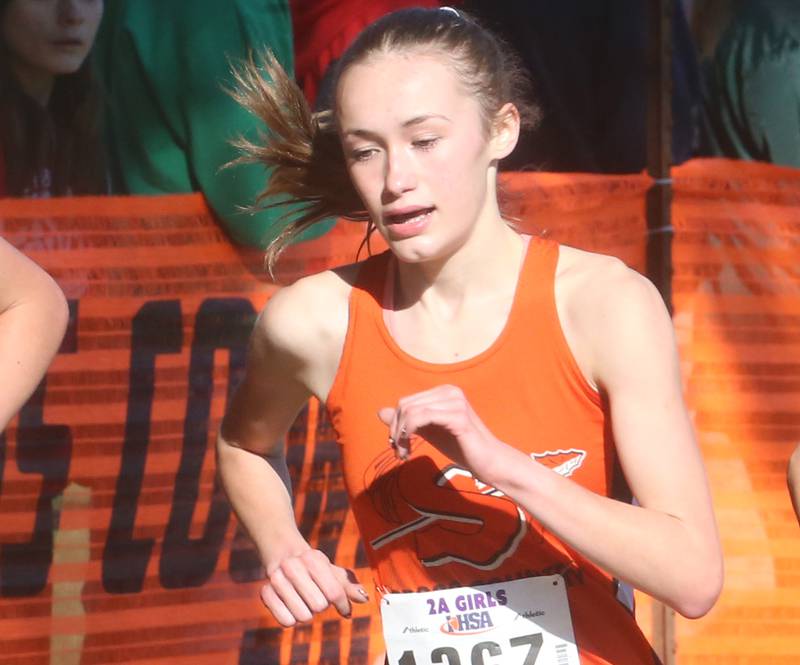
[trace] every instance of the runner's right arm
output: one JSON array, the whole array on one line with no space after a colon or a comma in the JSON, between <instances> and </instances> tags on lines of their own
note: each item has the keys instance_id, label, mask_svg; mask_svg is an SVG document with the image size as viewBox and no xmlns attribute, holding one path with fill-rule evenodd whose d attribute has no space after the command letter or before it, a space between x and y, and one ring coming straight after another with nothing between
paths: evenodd
<instances>
[{"instance_id":1,"label":"runner's right arm","mask_svg":"<svg viewBox=\"0 0 800 665\"><path fill-rule=\"evenodd\" d=\"M326 355L324 341L318 337L310 313L314 308L307 298L316 279L310 284L297 284L274 295L256 323L249 346L245 377L236 391L222 424L217 446L217 462L222 481L235 512L256 546L267 574L267 582L262 589L261 598L280 624L287 626L311 620L314 614L332 605L346 618L351 612L351 602L365 602L366 594L348 571L332 564L322 552L311 548L296 527L285 457L284 440L286 433L319 381L319 365L332 365L319 360Z\"/></svg>"}]
</instances>

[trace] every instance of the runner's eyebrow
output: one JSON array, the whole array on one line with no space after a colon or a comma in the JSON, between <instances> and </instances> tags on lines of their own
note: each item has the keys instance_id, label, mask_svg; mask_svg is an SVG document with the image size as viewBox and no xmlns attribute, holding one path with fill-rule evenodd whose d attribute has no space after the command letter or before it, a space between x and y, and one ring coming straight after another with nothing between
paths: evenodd
<instances>
[{"instance_id":1,"label":"runner's eyebrow","mask_svg":"<svg viewBox=\"0 0 800 665\"><path fill-rule=\"evenodd\" d=\"M414 117L408 120L403 123L403 127L407 127L420 124L430 119L441 119L451 123L451 119L446 116L441 114L430 113Z\"/></svg>"},{"instance_id":2,"label":"runner's eyebrow","mask_svg":"<svg viewBox=\"0 0 800 665\"><path fill-rule=\"evenodd\" d=\"M440 119L452 124L452 120L445 115L432 113L416 116L402 123L402 127L407 128L421 124L431 119ZM347 129L342 132L344 137L353 136L363 138L375 138L379 135L377 133L367 129L353 128L355 129Z\"/></svg>"}]
</instances>

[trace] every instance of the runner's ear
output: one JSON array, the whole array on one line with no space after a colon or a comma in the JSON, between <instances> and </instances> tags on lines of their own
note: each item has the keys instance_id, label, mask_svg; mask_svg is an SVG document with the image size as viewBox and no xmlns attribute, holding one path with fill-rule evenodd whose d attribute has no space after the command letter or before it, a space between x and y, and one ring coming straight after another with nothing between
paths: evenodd
<instances>
[{"instance_id":1,"label":"runner's ear","mask_svg":"<svg viewBox=\"0 0 800 665\"><path fill-rule=\"evenodd\" d=\"M520 114L515 104L508 102L496 114L492 124L490 142L491 155L493 159L502 159L510 154L515 147L518 141L520 129Z\"/></svg>"}]
</instances>

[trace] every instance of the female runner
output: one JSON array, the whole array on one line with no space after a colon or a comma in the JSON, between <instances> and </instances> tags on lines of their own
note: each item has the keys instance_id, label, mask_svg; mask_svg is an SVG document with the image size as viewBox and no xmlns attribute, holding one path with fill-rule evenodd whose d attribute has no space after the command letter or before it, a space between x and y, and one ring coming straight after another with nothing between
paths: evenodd
<instances>
[{"instance_id":1,"label":"female runner","mask_svg":"<svg viewBox=\"0 0 800 665\"><path fill-rule=\"evenodd\" d=\"M272 133L266 146L250 146L252 155L276 167L268 192L286 194L306 203L306 212L286 237L330 214L370 219L390 249L361 263L307 277L275 294L260 317L252 337L246 375L223 422L218 445L218 466L233 506L258 548L267 576L261 599L282 626L305 622L332 604L345 618L367 595L358 583L304 540L294 522L282 438L310 394L327 406L340 445L346 484L380 597L389 663L532 662L539 650L552 655L538 662L638 664L656 660L619 593L621 580L648 593L690 618L706 614L720 593L723 563L704 470L684 403L671 322L653 285L617 260L518 233L500 214L496 184L498 162L516 146L524 105L516 101L517 70L494 38L469 18L452 10L414 10L392 13L367 28L340 60L332 118L308 115L300 94L273 65L270 85L252 68L242 76L242 99L263 116ZM520 623L501 623L500 608L513 609ZM620 491L623 474L637 502Z\"/></svg>"}]
</instances>

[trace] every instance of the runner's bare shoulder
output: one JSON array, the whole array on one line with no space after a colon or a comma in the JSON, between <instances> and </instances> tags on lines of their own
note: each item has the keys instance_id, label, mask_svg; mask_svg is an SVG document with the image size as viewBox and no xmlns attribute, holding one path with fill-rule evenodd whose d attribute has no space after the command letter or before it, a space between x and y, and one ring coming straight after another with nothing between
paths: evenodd
<instances>
[{"instance_id":1,"label":"runner's bare shoulder","mask_svg":"<svg viewBox=\"0 0 800 665\"><path fill-rule=\"evenodd\" d=\"M619 314L621 309L631 309L635 313L643 309L649 309L655 304L660 307L661 301L655 288L650 280L625 264L622 260L612 256L581 250L561 244L556 281L556 295L561 297L560 306L569 316L583 318L589 317L591 323L596 324L596 318L612 309Z\"/></svg>"},{"instance_id":2,"label":"runner's bare shoulder","mask_svg":"<svg viewBox=\"0 0 800 665\"><path fill-rule=\"evenodd\" d=\"M640 344L642 336L647 336L652 340L671 337L671 322L658 292L649 280L616 257L585 251L561 245L555 287L556 303L560 322L569 346L579 366L590 383L595 385L605 359L615 355L616 350L624 356Z\"/></svg>"},{"instance_id":3,"label":"runner's bare shoulder","mask_svg":"<svg viewBox=\"0 0 800 665\"><path fill-rule=\"evenodd\" d=\"M347 332L349 316L349 298L360 264L353 264L304 277L291 284L281 288L272 296L259 317L254 331L251 351L260 356L259 349L273 363L280 363L284 373L291 373L309 388L317 397L324 398L336 372Z\"/></svg>"}]
</instances>

